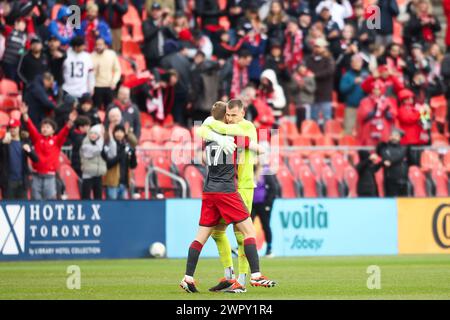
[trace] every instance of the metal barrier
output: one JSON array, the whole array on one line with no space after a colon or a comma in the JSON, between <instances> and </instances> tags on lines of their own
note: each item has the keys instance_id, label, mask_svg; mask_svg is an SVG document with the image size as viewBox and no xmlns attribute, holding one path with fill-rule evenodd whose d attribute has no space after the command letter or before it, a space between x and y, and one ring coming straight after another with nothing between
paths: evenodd
<instances>
[{"instance_id":1,"label":"metal barrier","mask_svg":"<svg viewBox=\"0 0 450 320\"><path fill-rule=\"evenodd\" d=\"M158 167L154 166L149 166L145 181L145 199L149 199L149 194L150 184L149 180L150 176L153 172L158 172L169 177L170 178L180 183L182 190L182 198L187 198L187 184L184 179L168 171Z\"/></svg>"}]
</instances>

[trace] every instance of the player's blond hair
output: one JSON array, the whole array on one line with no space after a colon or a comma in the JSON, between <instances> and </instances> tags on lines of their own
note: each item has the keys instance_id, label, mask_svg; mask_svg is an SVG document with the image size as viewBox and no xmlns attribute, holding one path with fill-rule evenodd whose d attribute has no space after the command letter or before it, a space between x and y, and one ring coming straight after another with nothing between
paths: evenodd
<instances>
[{"instance_id":1,"label":"player's blond hair","mask_svg":"<svg viewBox=\"0 0 450 320\"><path fill-rule=\"evenodd\" d=\"M211 110L211 114L215 120L218 120L222 121L225 117L227 105L228 104L222 101L218 101L216 102L215 102Z\"/></svg>"}]
</instances>

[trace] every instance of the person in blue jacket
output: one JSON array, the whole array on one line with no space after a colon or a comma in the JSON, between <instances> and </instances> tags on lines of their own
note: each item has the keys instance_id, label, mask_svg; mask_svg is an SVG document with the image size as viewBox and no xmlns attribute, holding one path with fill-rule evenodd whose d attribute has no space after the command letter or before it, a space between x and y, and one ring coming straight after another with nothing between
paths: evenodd
<instances>
[{"instance_id":1,"label":"person in blue jacket","mask_svg":"<svg viewBox=\"0 0 450 320\"><path fill-rule=\"evenodd\" d=\"M369 74L367 70L363 66L364 61L359 54L354 54L351 59L351 67L340 80L339 89L346 105L344 119L344 127L346 134L351 134L355 126L357 110L361 100L365 97L365 93L361 87L361 84Z\"/></svg>"},{"instance_id":2,"label":"person in blue jacket","mask_svg":"<svg viewBox=\"0 0 450 320\"><path fill-rule=\"evenodd\" d=\"M50 37L53 36L57 38L60 42L62 46L69 45L71 40L76 35L74 27L67 23L68 18L72 15L71 10L66 6L62 6L58 11L56 20L52 20L48 27L48 30L50 34Z\"/></svg>"}]
</instances>

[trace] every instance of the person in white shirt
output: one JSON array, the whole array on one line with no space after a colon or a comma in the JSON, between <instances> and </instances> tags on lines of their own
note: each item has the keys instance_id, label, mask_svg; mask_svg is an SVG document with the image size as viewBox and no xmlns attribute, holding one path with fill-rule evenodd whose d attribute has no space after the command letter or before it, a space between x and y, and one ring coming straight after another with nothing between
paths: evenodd
<instances>
[{"instance_id":1,"label":"person in white shirt","mask_svg":"<svg viewBox=\"0 0 450 320\"><path fill-rule=\"evenodd\" d=\"M63 64L63 73L64 83L62 87L64 92L76 98L80 98L83 94L88 93L92 95L94 94L95 80L93 62L90 54L85 51L85 41L83 37L77 36L72 39L70 47L67 52L67 57Z\"/></svg>"},{"instance_id":2,"label":"person in white shirt","mask_svg":"<svg viewBox=\"0 0 450 320\"><path fill-rule=\"evenodd\" d=\"M340 0L342 1L334 0L324 0L319 3L316 8L316 13L319 14L325 6L329 9L332 16L332 20L338 24L340 31L344 28L345 23L344 20L352 16L353 12L352 6L348 0Z\"/></svg>"}]
</instances>

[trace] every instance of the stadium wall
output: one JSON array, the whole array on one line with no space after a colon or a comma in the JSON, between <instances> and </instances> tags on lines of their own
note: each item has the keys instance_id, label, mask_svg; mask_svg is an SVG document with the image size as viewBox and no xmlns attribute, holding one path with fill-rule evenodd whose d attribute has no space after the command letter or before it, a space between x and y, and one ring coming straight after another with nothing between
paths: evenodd
<instances>
[{"instance_id":1,"label":"stadium wall","mask_svg":"<svg viewBox=\"0 0 450 320\"><path fill-rule=\"evenodd\" d=\"M17 260L121 258L144 258L149 256L148 249L151 244L157 241L165 244L169 258L186 258L187 248L196 232L201 204L201 200L187 199L146 201L89 201L15 202L1 201L0 206L0 261ZM270 220L274 236L273 251L278 256L384 255L405 254L450 254L450 198L405 199L276 199ZM265 249L264 235L258 218L255 222L257 230L257 242L261 255ZM208 241L202 253L203 257L217 257L217 252L213 241ZM228 233L233 246L237 245L230 227Z\"/></svg>"}]
</instances>

